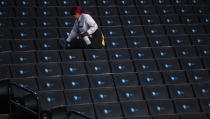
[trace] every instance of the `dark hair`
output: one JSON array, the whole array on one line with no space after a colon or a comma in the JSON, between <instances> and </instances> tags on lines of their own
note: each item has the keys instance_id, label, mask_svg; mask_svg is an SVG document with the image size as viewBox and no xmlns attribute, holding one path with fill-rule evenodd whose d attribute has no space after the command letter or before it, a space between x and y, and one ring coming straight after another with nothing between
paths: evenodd
<instances>
[{"instance_id":1,"label":"dark hair","mask_svg":"<svg viewBox=\"0 0 210 119\"><path fill-rule=\"evenodd\" d=\"M76 13L83 14L81 13L87 14L87 11L82 9L80 6L78 6L71 8L71 12L70 10L71 15L75 15Z\"/></svg>"}]
</instances>

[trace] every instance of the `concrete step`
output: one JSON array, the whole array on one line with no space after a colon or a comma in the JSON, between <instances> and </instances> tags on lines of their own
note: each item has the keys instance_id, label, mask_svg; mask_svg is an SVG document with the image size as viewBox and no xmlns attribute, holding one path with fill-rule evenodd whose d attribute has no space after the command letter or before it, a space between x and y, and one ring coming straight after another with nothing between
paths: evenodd
<instances>
[{"instance_id":1,"label":"concrete step","mask_svg":"<svg viewBox=\"0 0 210 119\"><path fill-rule=\"evenodd\" d=\"M0 119L9 119L9 114L0 114Z\"/></svg>"}]
</instances>

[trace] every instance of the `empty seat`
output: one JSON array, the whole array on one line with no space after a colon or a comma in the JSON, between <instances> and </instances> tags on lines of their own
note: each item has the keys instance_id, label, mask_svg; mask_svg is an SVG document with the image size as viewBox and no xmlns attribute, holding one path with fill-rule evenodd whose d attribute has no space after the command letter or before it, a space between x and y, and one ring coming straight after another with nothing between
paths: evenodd
<instances>
[{"instance_id":1,"label":"empty seat","mask_svg":"<svg viewBox=\"0 0 210 119\"><path fill-rule=\"evenodd\" d=\"M13 6L14 4L15 3L11 0L1 0L1 2L0 6L3 7Z\"/></svg>"},{"instance_id":2,"label":"empty seat","mask_svg":"<svg viewBox=\"0 0 210 119\"><path fill-rule=\"evenodd\" d=\"M55 16L53 17L57 16L56 8L54 7L39 7L41 8L37 8L36 11L38 16L41 17L52 17Z\"/></svg>"},{"instance_id":3,"label":"empty seat","mask_svg":"<svg viewBox=\"0 0 210 119\"><path fill-rule=\"evenodd\" d=\"M1 19L3 17L14 17L14 13L12 8L10 7L6 8L2 7L0 10L1 16L0 14Z\"/></svg>"},{"instance_id":4,"label":"empty seat","mask_svg":"<svg viewBox=\"0 0 210 119\"><path fill-rule=\"evenodd\" d=\"M132 62L128 60L113 60L115 61L110 61L111 66L112 70L113 73L117 73L128 72L134 72L134 68Z\"/></svg>"},{"instance_id":5,"label":"empty seat","mask_svg":"<svg viewBox=\"0 0 210 119\"><path fill-rule=\"evenodd\" d=\"M76 75L78 76L75 75L73 76L64 76L63 79L65 89L80 89L89 88L89 83L87 77L84 75Z\"/></svg>"},{"instance_id":6,"label":"empty seat","mask_svg":"<svg viewBox=\"0 0 210 119\"><path fill-rule=\"evenodd\" d=\"M112 118L118 118L122 117L122 115L121 108L119 103L98 103L100 104L95 104L96 113L97 117L100 117L101 119Z\"/></svg>"},{"instance_id":7,"label":"empty seat","mask_svg":"<svg viewBox=\"0 0 210 119\"><path fill-rule=\"evenodd\" d=\"M11 46L9 40L0 40L0 52L7 51L11 51Z\"/></svg>"},{"instance_id":8,"label":"empty seat","mask_svg":"<svg viewBox=\"0 0 210 119\"><path fill-rule=\"evenodd\" d=\"M191 46L192 47L175 47L176 53L178 57L190 57L197 56L195 48Z\"/></svg>"},{"instance_id":9,"label":"empty seat","mask_svg":"<svg viewBox=\"0 0 210 119\"><path fill-rule=\"evenodd\" d=\"M57 27L57 25L58 27L57 22L55 18L38 18L37 21L37 26L40 27Z\"/></svg>"},{"instance_id":10,"label":"empty seat","mask_svg":"<svg viewBox=\"0 0 210 119\"><path fill-rule=\"evenodd\" d=\"M200 60L200 58L184 58L180 59L180 60L182 68L187 70L192 69L202 69L203 68L202 64Z\"/></svg>"},{"instance_id":11,"label":"empty seat","mask_svg":"<svg viewBox=\"0 0 210 119\"><path fill-rule=\"evenodd\" d=\"M210 47L208 46L198 46L197 49L199 55L202 56L210 56Z\"/></svg>"},{"instance_id":12,"label":"empty seat","mask_svg":"<svg viewBox=\"0 0 210 119\"><path fill-rule=\"evenodd\" d=\"M38 81L39 89L41 91L57 90L63 90L64 88L62 79L59 77L50 77L42 78L44 77L40 77L36 80Z\"/></svg>"},{"instance_id":13,"label":"empty seat","mask_svg":"<svg viewBox=\"0 0 210 119\"><path fill-rule=\"evenodd\" d=\"M188 80L193 83L203 83L201 82L205 83L203 82L209 82L208 78L209 80L209 75L208 70L190 70L192 71L188 71L186 72L188 77Z\"/></svg>"},{"instance_id":14,"label":"empty seat","mask_svg":"<svg viewBox=\"0 0 210 119\"><path fill-rule=\"evenodd\" d=\"M118 16L108 16L104 17L100 17L101 25L104 26L120 26L121 24L120 20Z\"/></svg>"},{"instance_id":15,"label":"empty seat","mask_svg":"<svg viewBox=\"0 0 210 119\"><path fill-rule=\"evenodd\" d=\"M36 50L35 45L33 40L13 40L12 44L14 51L23 51Z\"/></svg>"},{"instance_id":16,"label":"empty seat","mask_svg":"<svg viewBox=\"0 0 210 119\"><path fill-rule=\"evenodd\" d=\"M192 6L186 6L182 5L184 6L176 6L175 8L177 13L181 15L192 14L193 14L193 10Z\"/></svg>"},{"instance_id":17,"label":"empty seat","mask_svg":"<svg viewBox=\"0 0 210 119\"><path fill-rule=\"evenodd\" d=\"M106 87L114 87L114 83L111 75L109 74L102 74L98 75L90 75L88 76L91 88L95 88Z\"/></svg>"},{"instance_id":18,"label":"empty seat","mask_svg":"<svg viewBox=\"0 0 210 119\"><path fill-rule=\"evenodd\" d=\"M176 99L177 98L193 98L194 96L193 91L190 85L169 85L169 90L171 97Z\"/></svg>"},{"instance_id":19,"label":"empty seat","mask_svg":"<svg viewBox=\"0 0 210 119\"><path fill-rule=\"evenodd\" d=\"M12 58L14 63L36 63L36 54L33 52L13 52L12 54Z\"/></svg>"},{"instance_id":20,"label":"empty seat","mask_svg":"<svg viewBox=\"0 0 210 119\"><path fill-rule=\"evenodd\" d=\"M80 89L78 90L67 90L64 92L66 97L67 103L69 105L84 104L88 104L92 103L90 95L89 89Z\"/></svg>"},{"instance_id":21,"label":"empty seat","mask_svg":"<svg viewBox=\"0 0 210 119\"><path fill-rule=\"evenodd\" d=\"M209 64L210 57L204 57L203 59L204 65L206 69L210 69L210 62Z\"/></svg>"},{"instance_id":22,"label":"empty seat","mask_svg":"<svg viewBox=\"0 0 210 119\"><path fill-rule=\"evenodd\" d=\"M201 98L206 98L210 97L210 94L209 89L210 91L209 87L210 89L209 85L210 85L209 83L201 84L203 83L199 84L195 84L194 83L193 88L195 92L196 97Z\"/></svg>"},{"instance_id":23,"label":"empty seat","mask_svg":"<svg viewBox=\"0 0 210 119\"><path fill-rule=\"evenodd\" d=\"M145 99L149 100L160 99L168 99L169 97L167 88L164 86L146 86L142 88L144 89L143 90L145 95Z\"/></svg>"},{"instance_id":24,"label":"empty seat","mask_svg":"<svg viewBox=\"0 0 210 119\"><path fill-rule=\"evenodd\" d=\"M191 43L188 36L185 35L181 36L177 36L179 35L175 36L171 36L170 38L172 46L186 46L191 45Z\"/></svg>"},{"instance_id":25,"label":"empty seat","mask_svg":"<svg viewBox=\"0 0 210 119\"><path fill-rule=\"evenodd\" d=\"M206 32L203 26L201 25L187 25L189 26L185 26L186 32L189 34L205 34Z\"/></svg>"},{"instance_id":26,"label":"empty seat","mask_svg":"<svg viewBox=\"0 0 210 119\"><path fill-rule=\"evenodd\" d=\"M96 1L94 0L78 0L79 5L82 6L96 6Z\"/></svg>"},{"instance_id":27,"label":"empty seat","mask_svg":"<svg viewBox=\"0 0 210 119\"><path fill-rule=\"evenodd\" d=\"M133 26L131 27L123 27L124 31L125 31L125 35L128 37L133 36L144 36L144 32L143 27L139 26Z\"/></svg>"},{"instance_id":28,"label":"empty seat","mask_svg":"<svg viewBox=\"0 0 210 119\"><path fill-rule=\"evenodd\" d=\"M109 58L112 60L119 60L126 59L130 59L130 55L128 50L126 49L110 49L108 50Z\"/></svg>"},{"instance_id":29,"label":"empty seat","mask_svg":"<svg viewBox=\"0 0 210 119\"><path fill-rule=\"evenodd\" d=\"M131 49L132 58L135 59L152 59L153 57L152 52L150 48L139 48L137 49L136 47L135 49Z\"/></svg>"},{"instance_id":30,"label":"empty seat","mask_svg":"<svg viewBox=\"0 0 210 119\"><path fill-rule=\"evenodd\" d=\"M13 27L12 20L13 19L7 18L1 18L0 21L0 28Z\"/></svg>"},{"instance_id":31,"label":"empty seat","mask_svg":"<svg viewBox=\"0 0 210 119\"><path fill-rule=\"evenodd\" d=\"M185 24L198 24L199 22L198 18L196 17L198 16L192 15L183 15L182 17L181 15L182 23Z\"/></svg>"},{"instance_id":32,"label":"empty seat","mask_svg":"<svg viewBox=\"0 0 210 119\"><path fill-rule=\"evenodd\" d=\"M118 95L121 102L127 101L131 101L142 100L143 98L142 90L141 87L136 87L132 86L134 87L118 87L117 90Z\"/></svg>"},{"instance_id":33,"label":"empty seat","mask_svg":"<svg viewBox=\"0 0 210 119\"><path fill-rule=\"evenodd\" d=\"M154 115L169 114L174 114L174 110L173 103L169 100L156 100L152 101L149 101L148 103L151 114Z\"/></svg>"},{"instance_id":34,"label":"empty seat","mask_svg":"<svg viewBox=\"0 0 210 119\"><path fill-rule=\"evenodd\" d=\"M121 27L103 27L102 30L105 38L106 37L122 37L123 36L123 32Z\"/></svg>"},{"instance_id":35,"label":"empty seat","mask_svg":"<svg viewBox=\"0 0 210 119\"><path fill-rule=\"evenodd\" d=\"M57 7L57 9L59 16L64 17L70 16L71 15L70 10L71 12L71 8L69 7Z\"/></svg>"},{"instance_id":36,"label":"empty seat","mask_svg":"<svg viewBox=\"0 0 210 119\"><path fill-rule=\"evenodd\" d=\"M184 71L179 71L181 70L173 71L175 70L171 71L164 71L163 74L165 81L166 84L182 84L187 83L187 79L185 75Z\"/></svg>"},{"instance_id":37,"label":"empty seat","mask_svg":"<svg viewBox=\"0 0 210 119\"><path fill-rule=\"evenodd\" d=\"M38 50L55 50L59 49L58 46L57 41L53 39L54 40L48 40L50 39L46 40L36 40L36 45L37 43Z\"/></svg>"},{"instance_id":38,"label":"empty seat","mask_svg":"<svg viewBox=\"0 0 210 119\"><path fill-rule=\"evenodd\" d=\"M22 77L30 77L37 76L35 68L35 65L33 64L16 64L11 66L11 71L13 75L13 77L17 78Z\"/></svg>"},{"instance_id":39,"label":"empty seat","mask_svg":"<svg viewBox=\"0 0 210 119\"><path fill-rule=\"evenodd\" d=\"M191 41L193 45L205 45L210 44L209 39L208 41L209 37L210 36L204 35L194 35L192 36L191 37Z\"/></svg>"},{"instance_id":40,"label":"empty seat","mask_svg":"<svg viewBox=\"0 0 210 119\"><path fill-rule=\"evenodd\" d=\"M152 47L156 47L165 46L170 46L168 37L164 36L155 36L153 37L149 37L149 41Z\"/></svg>"},{"instance_id":41,"label":"empty seat","mask_svg":"<svg viewBox=\"0 0 210 119\"><path fill-rule=\"evenodd\" d=\"M170 0L153 0L154 4L157 5L170 5L171 4Z\"/></svg>"},{"instance_id":42,"label":"empty seat","mask_svg":"<svg viewBox=\"0 0 210 119\"><path fill-rule=\"evenodd\" d=\"M87 70L88 74L93 74L106 73L110 73L110 68L107 61L90 61L92 62L87 62L85 63L86 65L87 68L88 66Z\"/></svg>"},{"instance_id":43,"label":"empty seat","mask_svg":"<svg viewBox=\"0 0 210 119\"><path fill-rule=\"evenodd\" d=\"M181 25L168 25L170 26L166 26L166 30L168 34L173 35L184 35L185 34L184 27Z\"/></svg>"},{"instance_id":44,"label":"empty seat","mask_svg":"<svg viewBox=\"0 0 210 119\"><path fill-rule=\"evenodd\" d=\"M119 14L122 15L138 15L137 11L135 7L118 7L119 11Z\"/></svg>"},{"instance_id":45,"label":"empty seat","mask_svg":"<svg viewBox=\"0 0 210 119\"><path fill-rule=\"evenodd\" d=\"M120 38L106 38L106 45L108 49L115 48L127 48L127 45L125 39L122 37L118 37Z\"/></svg>"},{"instance_id":46,"label":"empty seat","mask_svg":"<svg viewBox=\"0 0 210 119\"><path fill-rule=\"evenodd\" d=\"M64 75L71 75L82 74L86 74L85 65L84 67L84 62L65 62L61 63L61 64L63 71Z\"/></svg>"},{"instance_id":47,"label":"empty seat","mask_svg":"<svg viewBox=\"0 0 210 119\"><path fill-rule=\"evenodd\" d=\"M36 38L35 29L29 28L22 29L24 28L20 29L13 29L14 38L17 39L29 39Z\"/></svg>"},{"instance_id":48,"label":"empty seat","mask_svg":"<svg viewBox=\"0 0 210 119\"><path fill-rule=\"evenodd\" d=\"M175 12L174 7L170 6L166 6L163 5L159 6L156 7L159 15L168 15L175 14Z\"/></svg>"},{"instance_id":49,"label":"empty seat","mask_svg":"<svg viewBox=\"0 0 210 119\"><path fill-rule=\"evenodd\" d=\"M41 93L40 91L38 95L40 96L40 102L41 110L44 111L48 111L54 107L62 105L65 105L66 104L65 101L64 95L62 91L42 91Z\"/></svg>"},{"instance_id":50,"label":"empty seat","mask_svg":"<svg viewBox=\"0 0 210 119\"><path fill-rule=\"evenodd\" d=\"M144 37L127 37L126 40L127 38L127 43L129 48L134 48L147 47L149 46L149 44L146 38Z\"/></svg>"},{"instance_id":51,"label":"empty seat","mask_svg":"<svg viewBox=\"0 0 210 119\"><path fill-rule=\"evenodd\" d=\"M159 48L153 48L152 50L154 54L155 57L158 58L171 58L175 57L175 52L174 54L173 48L169 47L163 47Z\"/></svg>"},{"instance_id":52,"label":"empty seat","mask_svg":"<svg viewBox=\"0 0 210 119\"><path fill-rule=\"evenodd\" d=\"M110 6L115 5L115 1L111 0L98 0L97 2L99 6Z\"/></svg>"},{"instance_id":53,"label":"empty seat","mask_svg":"<svg viewBox=\"0 0 210 119\"><path fill-rule=\"evenodd\" d=\"M209 7L204 5L205 6L200 5L202 6L199 5L194 7L193 6L193 10L194 10L196 14L208 14L210 10Z\"/></svg>"},{"instance_id":54,"label":"empty seat","mask_svg":"<svg viewBox=\"0 0 210 119\"><path fill-rule=\"evenodd\" d=\"M139 84L138 79L136 73L122 73L120 74L113 74L113 76L115 84L116 87L120 87L131 86L138 86Z\"/></svg>"},{"instance_id":55,"label":"empty seat","mask_svg":"<svg viewBox=\"0 0 210 119\"><path fill-rule=\"evenodd\" d=\"M37 55L38 62L57 62L61 61L60 58L59 53L56 51L39 51L38 50Z\"/></svg>"},{"instance_id":56,"label":"empty seat","mask_svg":"<svg viewBox=\"0 0 210 119\"><path fill-rule=\"evenodd\" d=\"M139 17L140 16L120 16L120 17L122 21L122 25L126 26L137 25L141 25L141 21Z\"/></svg>"},{"instance_id":57,"label":"empty seat","mask_svg":"<svg viewBox=\"0 0 210 119\"><path fill-rule=\"evenodd\" d=\"M175 59L158 59L157 62L159 66L160 70L166 71L167 70L179 70L180 68L180 66L178 60L174 58Z\"/></svg>"},{"instance_id":58,"label":"empty seat","mask_svg":"<svg viewBox=\"0 0 210 119\"><path fill-rule=\"evenodd\" d=\"M59 6L76 6L77 4L75 0L61 0L57 1Z\"/></svg>"},{"instance_id":59,"label":"empty seat","mask_svg":"<svg viewBox=\"0 0 210 119\"><path fill-rule=\"evenodd\" d=\"M84 61L83 53L81 49L73 49L71 50L66 50L60 51L60 54L63 62L70 61Z\"/></svg>"},{"instance_id":60,"label":"empty seat","mask_svg":"<svg viewBox=\"0 0 210 119\"><path fill-rule=\"evenodd\" d=\"M149 15L147 16L141 16L142 24L145 25L151 25L160 24L160 21L158 16L156 15Z\"/></svg>"},{"instance_id":61,"label":"empty seat","mask_svg":"<svg viewBox=\"0 0 210 119\"><path fill-rule=\"evenodd\" d=\"M57 5L56 0L39 0L37 1L38 5L38 6L42 7L55 6Z\"/></svg>"},{"instance_id":62,"label":"empty seat","mask_svg":"<svg viewBox=\"0 0 210 119\"><path fill-rule=\"evenodd\" d=\"M141 71L139 72L144 71L156 71L157 69L156 62L153 60L135 60L134 62L136 70L137 71Z\"/></svg>"},{"instance_id":63,"label":"empty seat","mask_svg":"<svg viewBox=\"0 0 210 119\"><path fill-rule=\"evenodd\" d=\"M107 60L107 58L106 51L103 49L94 49L96 50L90 49L92 50L87 49L83 51L85 52L84 53L87 61L92 61L103 60Z\"/></svg>"},{"instance_id":64,"label":"empty seat","mask_svg":"<svg viewBox=\"0 0 210 119\"><path fill-rule=\"evenodd\" d=\"M9 65L1 65L0 68L0 79L9 78L12 76L10 73Z\"/></svg>"},{"instance_id":65,"label":"empty seat","mask_svg":"<svg viewBox=\"0 0 210 119\"><path fill-rule=\"evenodd\" d=\"M0 30L0 39L12 39L13 37L10 29L4 29Z\"/></svg>"},{"instance_id":66,"label":"empty seat","mask_svg":"<svg viewBox=\"0 0 210 119\"><path fill-rule=\"evenodd\" d=\"M122 109L125 115L125 117L139 117L148 115L148 109L146 103L143 101L135 101L131 102L124 102L120 103L122 104Z\"/></svg>"},{"instance_id":67,"label":"empty seat","mask_svg":"<svg viewBox=\"0 0 210 119\"><path fill-rule=\"evenodd\" d=\"M176 24L180 24L179 17L178 15L164 15L166 16L161 16L161 23L164 24L172 24L172 25Z\"/></svg>"},{"instance_id":68,"label":"empty seat","mask_svg":"<svg viewBox=\"0 0 210 119\"><path fill-rule=\"evenodd\" d=\"M117 97L116 92L114 88L95 88L90 90L93 98L93 102L95 103L110 102L117 102Z\"/></svg>"},{"instance_id":69,"label":"empty seat","mask_svg":"<svg viewBox=\"0 0 210 119\"><path fill-rule=\"evenodd\" d=\"M134 2L129 0L120 0L116 2L118 4L116 5L123 6L130 6L134 5Z\"/></svg>"},{"instance_id":70,"label":"empty seat","mask_svg":"<svg viewBox=\"0 0 210 119\"><path fill-rule=\"evenodd\" d=\"M22 7L29 7L36 6L36 2L32 0L16 0L16 2L17 6Z\"/></svg>"},{"instance_id":71,"label":"empty seat","mask_svg":"<svg viewBox=\"0 0 210 119\"><path fill-rule=\"evenodd\" d=\"M40 63L36 65L37 67L37 69L39 76L50 76L61 75L62 72L61 71L60 64L58 63Z\"/></svg>"},{"instance_id":72,"label":"empty seat","mask_svg":"<svg viewBox=\"0 0 210 119\"><path fill-rule=\"evenodd\" d=\"M118 15L118 13L116 7L100 7L99 12L100 12L100 16L105 16Z\"/></svg>"},{"instance_id":73,"label":"empty seat","mask_svg":"<svg viewBox=\"0 0 210 119\"><path fill-rule=\"evenodd\" d=\"M200 112L200 107L197 100L195 99L177 99L179 100L175 100L174 102L176 109L178 113L191 113Z\"/></svg>"},{"instance_id":74,"label":"empty seat","mask_svg":"<svg viewBox=\"0 0 210 119\"><path fill-rule=\"evenodd\" d=\"M38 37L39 38L58 38L59 37L58 34L57 30L53 28L39 28L37 29L36 29Z\"/></svg>"},{"instance_id":75,"label":"empty seat","mask_svg":"<svg viewBox=\"0 0 210 119\"><path fill-rule=\"evenodd\" d=\"M203 98L205 99L200 99L200 101L201 107L204 112L209 112L209 104L210 100L207 98Z\"/></svg>"},{"instance_id":76,"label":"empty seat","mask_svg":"<svg viewBox=\"0 0 210 119\"><path fill-rule=\"evenodd\" d=\"M27 8L23 7L19 7L21 8L16 8L15 10L17 18L18 17L36 17L36 12L34 8L29 8L25 7Z\"/></svg>"},{"instance_id":77,"label":"empty seat","mask_svg":"<svg viewBox=\"0 0 210 119\"><path fill-rule=\"evenodd\" d=\"M157 14L156 11L155 7L151 6L140 6L142 7L137 7L137 9L140 15L153 15ZM148 1L148 3L153 1L152 0L138 0L141 1L139 2L144 1L144 3L147 3ZM152 4L152 3L151 2L151 4Z\"/></svg>"},{"instance_id":78,"label":"empty seat","mask_svg":"<svg viewBox=\"0 0 210 119\"><path fill-rule=\"evenodd\" d=\"M26 18L18 18L14 19L14 25L17 27L36 27L36 24L35 19L28 17Z\"/></svg>"},{"instance_id":79,"label":"empty seat","mask_svg":"<svg viewBox=\"0 0 210 119\"><path fill-rule=\"evenodd\" d=\"M135 0L135 3L139 6L149 5L153 5L153 1L151 0Z\"/></svg>"},{"instance_id":80,"label":"empty seat","mask_svg":"<svg viewBox=\"0 0 210 119\"><path fill-rule=\"evenodd\" d=\"M160 72L146 72L144 73L138 73L141 86L142 85L159 85L163 84L163 80L161 75Z\"/></svg>"},{"instance_id":81,"label":"empty seat","mask_svg":"<svg viewBox=\"0 0 210 119\"><path fill-rule=\"evenodd\" d=\"M70 18L62 17L57 19L59 26L60 27L73 27L74 23L74 18ZM70 31L69 30L69 32L70 32Z\"/></svg>"},{"instance_id":82,"label":"empty seat","mask_svg":"<svg viewBox=\"0 0 210 119\"><path fill-rule=\"evenodd\" d=\"M11 53L5 53L1 52L3 53L0 52L0 64L10 64L12 60L11 61L10 54Z\"/></svg>"}]
</instances>

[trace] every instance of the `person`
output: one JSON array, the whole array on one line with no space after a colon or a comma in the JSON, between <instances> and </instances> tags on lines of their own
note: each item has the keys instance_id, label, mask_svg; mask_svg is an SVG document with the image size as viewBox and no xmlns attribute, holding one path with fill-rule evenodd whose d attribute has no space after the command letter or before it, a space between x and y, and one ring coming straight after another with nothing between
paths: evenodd
<instances>
[{"instance_id":1,"label":"person","mask_svg":"<svg viewBox=\"0 0 210 119\"><path fill-rule=\"evenodd\" d=\"M97 24L93 18L84 10L78 6L77 7L73 7L70 12L71 12L71 14L75 19L74 25L71 31L66 40L70 45L70 48L73 49L97 49L102 48L105 46L104 37L102 33L99 29Z\"/></svg>"}]
</instances>

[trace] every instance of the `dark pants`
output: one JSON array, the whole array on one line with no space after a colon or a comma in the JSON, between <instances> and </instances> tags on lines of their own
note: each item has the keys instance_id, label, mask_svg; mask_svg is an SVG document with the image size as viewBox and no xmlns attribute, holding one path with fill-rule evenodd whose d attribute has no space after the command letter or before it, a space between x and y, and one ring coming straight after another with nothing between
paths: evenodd
<instances>
[{"instance_id":1,"label":"dark pants","mask_svg":"<svg viewBox=\"0 0 210 119\"><path fill-rule=\"evenodd\" d=\"M70 49L98 49L103 48L102 41L102 35L100 31L100 30L97 29L92 35L92 39L90 36L89 39L91 40L91 44L89 45L87 45L83 39L76 39L78 38L72 39L72 41L70 43Z\"/></svg>"}]
</instances>

